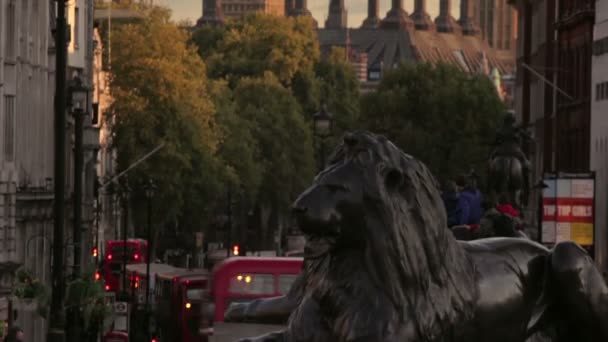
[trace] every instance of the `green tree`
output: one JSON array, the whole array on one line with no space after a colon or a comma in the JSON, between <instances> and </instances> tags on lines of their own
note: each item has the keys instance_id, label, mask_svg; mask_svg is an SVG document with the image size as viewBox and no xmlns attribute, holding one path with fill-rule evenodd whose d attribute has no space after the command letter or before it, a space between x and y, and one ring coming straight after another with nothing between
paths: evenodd
<instances>
[{"instance_id":1,"label":"green tree","mask_svg":"<svg viewBox=\"0 0 608 342\"><path fill-rule=\"evenodd\" d=\"M335 138L339 138L345 131L354 129L359 118L360 101L359 84L353 67L347 59L345 49L333 47L328 57L319 62L316 67L316 73L321 81L321 100L327 105L328 109L334 116Z\"/></svg>"},{"instance_id":2,"label":"green tree","mask_svg":"<svg viewBox=\"0 0 608 342\"><path fill-rule=\"evenodd\" d=\"M158 188L155 203L162 203L162 210L158 210L154 222L172 221L185 228L199 227L208 212L202 209L207 207L221 186L218 175L222 169L215 155L221 137L215 118L215 111L205 67L195 48L188 45L189 35L169 20L170 12L164 8L154 7L147 11L143 20L117 27L112 39L112 72L111 87L113 102L111 106L112 144L117 152L117 169L123 170L136 160L161 143L166 144L158 153L129 173L130 185L135 191L133 203L137 214L145 214L142 188L137 185L146 178L152 178Z\"/></svg>"},{"instance_id":3,"label":"green tree","mask_svg":"<svg viewBox=\"0 0 608 342\"><path fill-rule=\"evenodd\" d=\"M262 168L260 188L257 198L258 206L267 209L273 213L274 222L267 222L262 225L262 240L268 243L269 238L268 229L273 229L284 221L290 203L309 183L315 171L310 128L304 119L299 105L295 98L280 82L272 73L268 72L261 77L255 78L244 78L239 81L234 92L235 107L241 119L245 121L243 125L249 128L252 136L256 143L255 158L260 164Z\"/></svg>"},{"instance_id":4,"label":"green tree","mask_svg":"<svg viewBox=\"0 0 608 342\"><path fill-rule=\"evenodd\" d=\"M283 85L289 85L296 74L301 70L312 69L319 58L319 48L314 29L309 18L303 17L291 17L287 18L257 13L247 16L240 20L229 21L224 29L213 29L205 28L194 34L193 39L199 47L209 66L209 74L213 79L227 78L231 86L235 86L239 79L243 77L262 77L267 70L273 72ZM219 41L216 35L222 35Z\"/></svg>"},{"instance_id":5,"label":"green tree","mask_svg":"<svg viewBox=\"0 0 608 342\"><path fill-rule=\"evenodd\" d=\"M407 152L424 161L441 180L453 178L473 167L477 170L485 170L489 147L494 131L504 112L504 107L498 96L495 88L486 76L467 74L452 66L445 64L432 65L428 64L403 64L385 74L380 84L377 92L365 96L362 101L361 115L363 124L372 131L384 134Z\"/></svg>"}]
</instances>

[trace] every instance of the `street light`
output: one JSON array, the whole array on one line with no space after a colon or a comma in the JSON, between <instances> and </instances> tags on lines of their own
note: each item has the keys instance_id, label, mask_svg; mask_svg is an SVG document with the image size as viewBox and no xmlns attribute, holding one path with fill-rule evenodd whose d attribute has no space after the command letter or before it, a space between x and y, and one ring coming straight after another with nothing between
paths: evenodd
<instances>
[{"instance_id":1,"label":"street light","mask_svg":"<svg viewBox=\"0 0 608 342\"><path fill-rule=\"evenodd\" d=\"M331 135L332 131L333 122L331 113L328 112L325 104L322 104L320 111L313 115L313 135L321 140L320 149L321 160L320 171L322 171L325 166L325 139Z\"/></svg>"},{"instance_id":2,"label":"street light","mask_svg":"<svg viewBox=\"0 0 608 342\"><path fill-rule=\"evenodd\" d=\"M152 180L148 180L148 183L144 186L145 194L147 201L147 233L146 231L148 245L147 249L146 266L146 274L145 307L145 321L146 333L147 341L150 341L150 327L149 316L150 278L150 264L151 237L152 215L152 199L154 195L156 188Z\"/></svg>"},{"instance_id":3,"label":"street light","mask_svg":"<svg viewBox=\"0 0 608 342\"><path fill-rule=\"evenodd\" d=\"M82 234L81 226L82 216L83 173L84 167L84 148L83 144L84 120L84 116L88 110L89 89L83 85L82 79L77 75L72 80L69 89L69 94L71 109L75 124L74 129L75 144L74 149L74 196L73 221L74 263L73 267L74 277L79 277L81 268L81 256Z\"/></svg>"},{"instance_id":4,"label":"street light","mask_svg":"<svg viewBox=\"0 0 608 342\"><path fill-rule=\"evenodd\" d=\"M73 279L80 278L82 257L82 207L83 185L84 157L84 145L83 141L84 125L84 117L88 110L89 89L83 85L82 80L77 73L71 81L69 86L68 93L70 101L70 111L74 117L74 185L73 208ZM78 325L69 325L67 335L69 341L78 341L80 330ZM68 313L70 318L69 321L78 321L79 311L73 307Z\"/></svg>"}]
</instances>

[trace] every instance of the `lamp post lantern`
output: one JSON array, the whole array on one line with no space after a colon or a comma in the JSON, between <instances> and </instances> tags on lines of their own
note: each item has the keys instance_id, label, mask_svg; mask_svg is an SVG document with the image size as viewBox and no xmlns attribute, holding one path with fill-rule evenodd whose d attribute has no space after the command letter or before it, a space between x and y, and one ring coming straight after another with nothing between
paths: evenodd
<instances>
[{"instance_id":1,"label":"lamp post lantern","mask_svg":"<svg viewBox=\"0 0 608 342\"><path fill-rule=\"evenodd\" d=\"M313 115L313 134L315 137L320 139L320 153L321 161L319 170L322 171L325 166L325 139L332 134L333 122L332 114L328 112L325 104L322 104L320 111Z\"/></svg>"},{"instance_id":2,"label":"lamp post lantern","mask_svg":"<svg viewBox=\"0 0 608 342\"><path fill-rule=\"evenodd\" d=\"M149 180L145 187L145 194L147 201L147 227L146 236L148 247L147 245L146 268L146 279L145 302L145 325L147 341L151 341L150 330L150 319L149 321L150 313L149 309L150 285L150 274L151 252L152 247L151 242L152 211L152 201L156 188L156 187L152 180Z\"/></svg>"}]
</instances>

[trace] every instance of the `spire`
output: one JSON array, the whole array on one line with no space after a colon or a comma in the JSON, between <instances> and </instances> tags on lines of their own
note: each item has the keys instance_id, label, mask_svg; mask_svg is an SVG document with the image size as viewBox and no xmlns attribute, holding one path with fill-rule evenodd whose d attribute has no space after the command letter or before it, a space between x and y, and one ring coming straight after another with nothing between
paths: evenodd
<instances>
[{"instance_id":1,"label":"spire","mask_svg":"<svg viewBox=\"0 0 608 342\"><path fill-rule=\"evenodd\" d=\"M462 29L462 33L465 35L474 35L480 32L479 28L475 22L474 17L474 7L470 0L461 0L460 7L460 18L458 22Z\"/></svg>"},{"instance_id":2,"label":"spire","mask_svg":"<svg viewBox=\"0 0 608 342\"><path fill-rule=\"evenodd\" d=\"M219 25L224 23L224 17L222 5L221 0L203 0L203 15L197 22L197 26L208 25Z\"/></svg>"},{"instance_id":3,"label":"spire","mask_svg":"<svg viewBox=\"0 0 608 342\"><path fill-rule=\"evenodd\" d=\"M398 29L405 28L413 26L413 22L403 7L403 0L392 0L391 9L387 13L386 17L382 20L381 24L381 28L392 29Z\"/></svg>"},{"instance_id":4,"label":"spire","mask_svg":"<svg viewBox=\"0 0 608 342\"><path fill-rule=\"evenodd\" d=\"M328 17L325 23L325 28L330 29L342 29L347 27L347 12L344 4L344 0L330 0L329 11Z\"/></svg>"},{"instance_id":5,"label":"spire","mask_svg":"<svg viewBox=\"0 0 608 342\"><path fill-rule=\"evenodd\" d=\"M411 17L414 22L416 29L423 30L428 30L434 28L434 24L426 10L426 0L415 0L414 5L414 11L411 16Z\"/></svg>"},{"instance_id":6,"label":"spire","mask_svg":"<svg viewBox=\"0 0 608 342\"><path fill-rule=\"evenodd\" d=\"M436 27L437 31L442 32L453 32L459 29L456 21L451 13L451 0L440 0L440 14L435 20Z\"/></svg>"},{"instance_id":7,"label":"spire","mask_svg":"<svg viewBox=\"0 0 608 342\"><path fill-rule=\"evenodd\" d=\"M316 21L312 16L311 12L308 10L307 5L307 0L295 0L295 7L292 13L292 16L308 16L312 20L314 28L318 27L318 23Z\"/></svg>"},{"instance_id":8,"label":"spire","mask_svg":"<svg viewBox=\"0 0 608 342\"><path fill-rule=\"evenodd\" d=\"M295 5L294 0L285 0L285 16L290 16L292 13L294 9Z\"/></svg>"},{"instance_id":9,"label":"spire","mask_svg":"<svg viewBox=\"0 0 608 342\"><path fill-rule=\"evenodd\" d=\"M379 15L379 5L378 0L368 0L368 13L367 18L363 21L362 28L377 28L380 22Z\"/></svg>"}]
</instances>

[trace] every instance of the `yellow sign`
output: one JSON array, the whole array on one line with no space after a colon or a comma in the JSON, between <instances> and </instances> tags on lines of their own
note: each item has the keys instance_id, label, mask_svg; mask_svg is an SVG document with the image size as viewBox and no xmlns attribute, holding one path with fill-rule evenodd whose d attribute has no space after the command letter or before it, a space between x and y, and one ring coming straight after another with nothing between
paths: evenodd
<instances>
[{"instance_id":1,"label":"yellow sign","mask_svg":"<svg viewBox=\"0 0 608 342\"><path fill-rule=\"evenodd\" d=\"M571 223L571 240L579 244L579 245L586 246L593 245L594 240L593 231L593 223Z\"/></svg>"}]
</instances>

